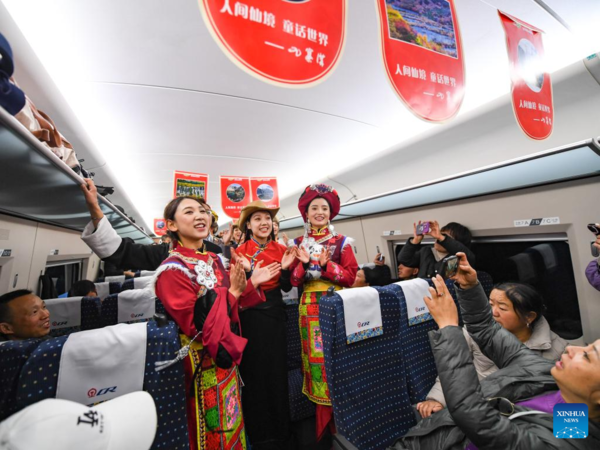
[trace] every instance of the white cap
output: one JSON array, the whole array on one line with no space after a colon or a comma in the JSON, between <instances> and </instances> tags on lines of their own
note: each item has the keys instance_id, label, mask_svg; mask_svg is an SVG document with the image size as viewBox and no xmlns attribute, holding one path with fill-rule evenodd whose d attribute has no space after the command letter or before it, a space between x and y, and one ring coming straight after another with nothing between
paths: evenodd
<instances>
[{"instance_id":1,"label":"white cap","mask_svg":"<svg viewBox=\"0 0 600 450\"><path fill-rule=\"evenodd\" d=\"M154 440L157 424L156 407L152 398L147 392L134 392L92 407L61 399L47 399L31 405L0 423L0 450L29 450L33 449L56 450L149 450Z\"/></svg>"}]
</instances>

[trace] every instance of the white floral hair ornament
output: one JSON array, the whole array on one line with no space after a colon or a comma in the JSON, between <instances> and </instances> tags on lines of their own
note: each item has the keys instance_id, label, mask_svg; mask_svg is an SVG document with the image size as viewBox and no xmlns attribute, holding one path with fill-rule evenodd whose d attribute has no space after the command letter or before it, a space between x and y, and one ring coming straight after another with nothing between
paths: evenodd
<instances>
[{"instance_id":1,"label":"white floral hair ornament","mask_svg":"<svg viewBox=\"0 0 600 450\"><path fill-rule=\"evenodd\" d=\"M217 283L217 279L214 273L212 266L203 261L199 260L197 264L194 269L197 275L196 279L199 285L206 287L209 290L213 289Z\"/></svg>"}]
</instances>

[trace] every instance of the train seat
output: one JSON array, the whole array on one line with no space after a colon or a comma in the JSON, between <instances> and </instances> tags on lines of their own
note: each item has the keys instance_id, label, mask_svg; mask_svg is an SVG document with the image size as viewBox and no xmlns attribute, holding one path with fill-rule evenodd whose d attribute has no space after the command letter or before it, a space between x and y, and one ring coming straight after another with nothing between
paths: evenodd
<instances>
[{"instance_id":1,"label":"train seat","mask_svg":"<svg viewBox=\"0 0 600 450\"><path fill-rule=\"evenodd\" d=\"M143 390L151 394L156 404L158 416L158 428L152 449L164 449L183 450L189 448L187 428L183 366L180 362L160 372L155 372L155 362L173 359L180 347L179 339L176 325L172 321L163 327L158 327L157 323L152 321L145 324L147 330L143 382ZM43 340L34 350L23 366L19 380L16 396L16 411L46 398L55 398L57 393L57 385L63 348L69 336ZM105 361L99 363L105 367Z\"/></svg>"},{"instance_id":2,"label":"train seat","mask_svg":"<svg viewBox=\"0 0 600 450\"><path fill-rule=\"evenodd\" d=\"M101 302L99 298L93 297L71 297L45 300L46 307L50 313L50 336L55 337L66 335L75 332L99 328L102 326L101 317Z\"/></svg>"}]
</instances>

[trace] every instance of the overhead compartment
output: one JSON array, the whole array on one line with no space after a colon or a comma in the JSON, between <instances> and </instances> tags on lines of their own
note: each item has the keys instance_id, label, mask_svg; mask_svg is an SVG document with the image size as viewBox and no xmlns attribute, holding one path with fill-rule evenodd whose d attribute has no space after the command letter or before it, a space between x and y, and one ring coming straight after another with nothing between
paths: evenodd
<instances>
[{"instance_id":1,"label":"overhead compartment","mask_svg":"<svg viewBox=\"0 0 600 450\"><path fill-rule=\"evenodd\" d=\"M64 163L25 129L18 121L0 107L0 212L81 232L90 218L80 186L84 181ZM139 243L152 243L151 239L144 231L125 216L106 198L99 196L101 209L119 235L123 237L128 237Z\"/></svg>"}]
</instances>

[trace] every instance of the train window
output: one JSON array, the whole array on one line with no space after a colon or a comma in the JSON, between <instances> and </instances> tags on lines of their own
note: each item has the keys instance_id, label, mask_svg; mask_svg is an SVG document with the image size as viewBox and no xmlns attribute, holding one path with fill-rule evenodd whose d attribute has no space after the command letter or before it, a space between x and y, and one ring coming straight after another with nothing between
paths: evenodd
<instances>
[{"instance_id":1,"label":"train window","mask_svg":"<svg viewBox=\"0 0 600 450\"><path fill-rule=\"evenodd\" d=\"M566 339L571 340L579 338L583 334L578 300L570 251L566 234L560 234L474 238L472 249L476 257L476 267L478 271L486 272L492 277L494 284L509 281L514 281L529 284L536 288L543 296L546 308L545 316L554 332ZM396 262L404 243L395 245ZM433 241L424 239L423 244L431 246Z\"/></svg>"},{"instance_id":2,"label":"train window","mask_svg":"<svg viewBox=\"0 0 600 450\"><path fill-rule=\"evenodd\" d=\"M59 295L66 294L73 284L81 279L82 265L82 261L80 260L70 261L53 262L46 265L45 276L42 278L51 283L54 290ZM42 293L42 287L40 287L40 293Z\"/></svg>"}]
</instances>

